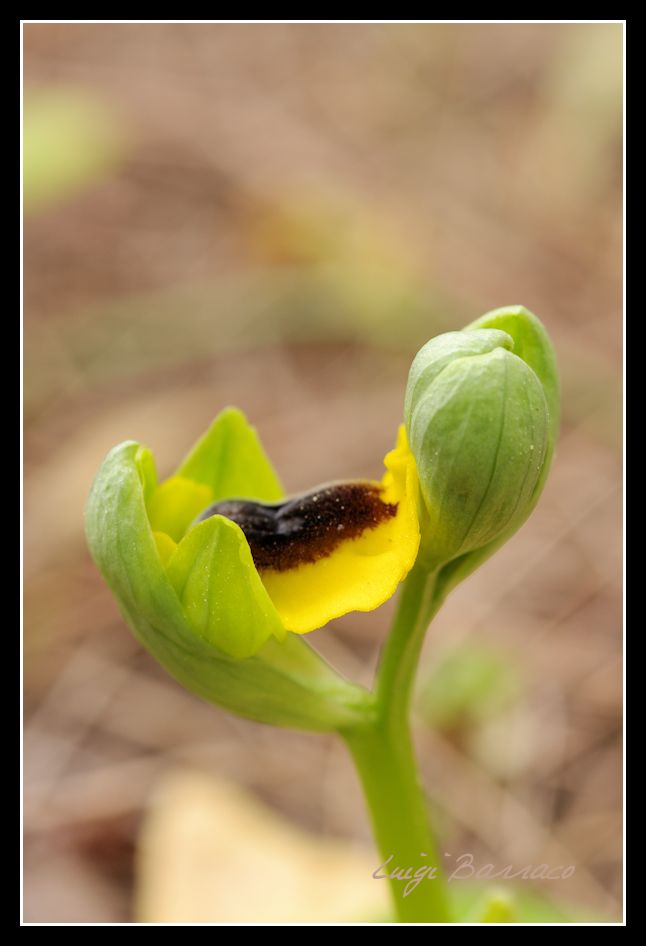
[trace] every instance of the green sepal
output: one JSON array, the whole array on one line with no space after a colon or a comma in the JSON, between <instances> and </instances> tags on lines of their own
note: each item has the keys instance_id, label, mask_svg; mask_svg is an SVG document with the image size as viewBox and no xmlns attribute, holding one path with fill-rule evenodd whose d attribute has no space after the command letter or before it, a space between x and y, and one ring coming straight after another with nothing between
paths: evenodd
<instances>
[{"instance_id":1,"label":"green sepal","mask_svg":"<svg viewBox=\"0 0 646 946\"><path fill-rule=\"evenodd\" d=\"M560 382L555 352L549 336L540 320L529 310L522 306L509 306L492 310L464 328L463 333L478 332L484 329L505 332L513 340L513 352L533 370L542 385L548 406L551 434L551 448L555 445L558 436L560 419Z\"/></svg>"},{"instance_id":2,"label":"green sepal","mask_svg":"<svg viewBox=\"0 0 646 946\"><path fill-rule=\"evenodd\" d=\"M483 330L476 332L459 331L444 333L434 337L422 347L415 357L410 369L405 395L404 416L409 423L414 406L429 389L431 385L445 368L458 358L487 354L498 348L513 349L513 341L507 333L495 330Z\"/></svg>"},{"instance_id":3,"label":"green sepal","mask_svg":"<svg viewBox=\"0 0 646 946\"><path fill-rule=\"evenodd\" d=\"M193 627L205 638L230 655L240 659L252 656L272 636L284 641L286 632L254 566L249 546L239 526L222 516L213 516L193 528L180 543L167 565L167 573Z\"/></svg>"},{"instance_id":4,"label":"green sepal","mask_svg":"<svg viewBox=\"0 0 646 946\"><path fill-rule=\"evenodd\" d=\"M208 430L193 448L177 470L177 475L211 487L214 502L224 499L241 498L272 502L281 499L284 493L277 475L263 449L255 429L247 421L244 414L236 408L229 407L220 412Z\"/></svg>"}]
</instances>

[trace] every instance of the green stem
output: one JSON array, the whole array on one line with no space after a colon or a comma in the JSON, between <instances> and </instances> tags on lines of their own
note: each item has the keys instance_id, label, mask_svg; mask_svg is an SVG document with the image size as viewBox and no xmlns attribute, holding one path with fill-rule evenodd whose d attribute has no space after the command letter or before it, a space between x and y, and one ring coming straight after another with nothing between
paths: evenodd
<instances>
[{"instance_id":1,"label":"green stem","mask_svg":"<svg viewBox=\"0 0 646 946\"><path fill-rule=\"evenodd\" d=\"M437 572L429 572L419 560L416 564L401 587L399 600L392 626L383 651L379 667L376 690L377 704L380 715L401 726L407 725L412 688L421 650L429 623L443 602L444 596L440 594Z\"/></svg>"},{"instance_id":2,"label":"green stem","mask_svg":"<svg viewBox=\"0 0 646 946\"><path fill-rule=\"evenodd\" d=\"M425 798L419 778L409 729L408 716L412 685L425 632L431 617L441 604L441 596L436 591L435 577L419 563L410 573L402 588L393 626L382 656L375 693L375 715L370 725L342 732L358 771L371 815L373 826L383 865L377 873L378 878L388 876L399 921L407 923L434 923L451 922L447 891L441 867L441 858L430 828ZM408 874L402 879L390 876L397 869Z\"/></svg>"}]
</instances>

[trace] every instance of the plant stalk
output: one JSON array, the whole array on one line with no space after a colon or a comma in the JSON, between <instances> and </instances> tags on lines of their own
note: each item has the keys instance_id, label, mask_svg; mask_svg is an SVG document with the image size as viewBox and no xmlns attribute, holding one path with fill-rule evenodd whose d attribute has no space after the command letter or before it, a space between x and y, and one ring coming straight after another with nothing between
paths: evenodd
<instances>
[{"instance_id":1,"label":"plant stalk","mask_svg":"<svg viewBox=\"0 0 646 946\"><path fill-rule=\"evenodd\" d=\"M405 923L445 923L451 921L448 895L439 852L430 827L426 802L418 773L409 727L410 698L419 656L429 621L442 603L443 596L438 593L435 574L431 573L418 562L403 584L392 628L381 658L375 691L375 715L369 725L342 732L358 772L371 816L375 836L382 858L382 866L374 872L377 879L388 877L398 920Z\"/></svg>"}]
</instances>

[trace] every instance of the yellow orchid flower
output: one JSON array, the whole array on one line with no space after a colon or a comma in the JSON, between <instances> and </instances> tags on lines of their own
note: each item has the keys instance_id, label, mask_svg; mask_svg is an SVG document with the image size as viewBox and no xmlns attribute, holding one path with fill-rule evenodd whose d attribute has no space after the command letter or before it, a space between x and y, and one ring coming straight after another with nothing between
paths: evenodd
<instances>
[{"instance_id":1,"label":"yellow orchid flower","mask_svg":"<svg viewBox=\"0 0 646 946\"><path fill-rule=\"evenodd\" d=\"M284 498L270 503L236 497L214 500L212 484L182 475L174 475L154 489L148 502L148 512L159 555L172 581L176 577L177 549L200 524L213 516L222 516L240 529L249 547L253 564L285 630L303 635L348 612L374 610L390 597L415 562L420 539L417 507L419 491L416 468L402 424L396 447L384 457L385 472L381 481L344 481L323 485L300 496ZM239 432L246 422L240 413L231 409L221 415L195 451L212 450L222 425L237 425Z\"/></svg>"}]
</instances>

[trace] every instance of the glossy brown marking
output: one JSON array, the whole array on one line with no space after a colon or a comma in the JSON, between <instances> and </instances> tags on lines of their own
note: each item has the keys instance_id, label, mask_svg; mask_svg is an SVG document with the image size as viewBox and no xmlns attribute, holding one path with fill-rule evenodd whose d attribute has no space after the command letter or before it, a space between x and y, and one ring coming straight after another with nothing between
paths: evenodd
<instances>
[{"instance_id":1,"label":"glossy brown marking","mask_svg":"<svg viewBox=\"0 0 646 946\"><path fill-rule=\"evenodd\" d=\"M378 485L362 482L348 482L328 485L277 504L267 504L246 500L225 500L212 505L200 515L199 522L217 514L225 516L240 526L248 541L255 565L259 569L287 570L328 557L341 543L358 537L396 514L397 504L384 503L380 497L381 489Z\"/></svg>"}]
</instances>

